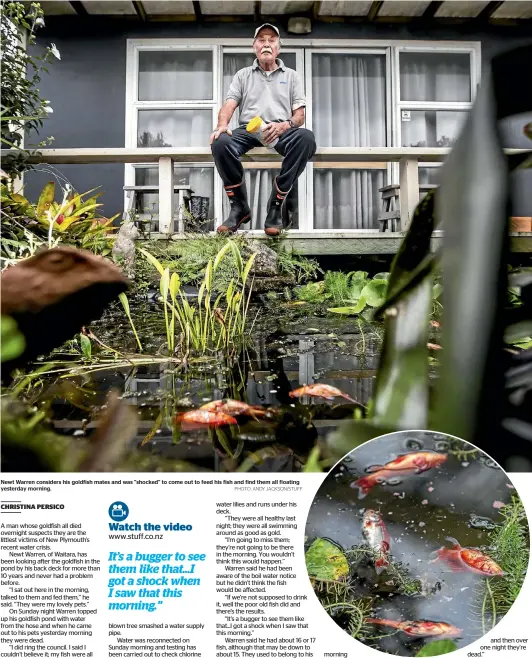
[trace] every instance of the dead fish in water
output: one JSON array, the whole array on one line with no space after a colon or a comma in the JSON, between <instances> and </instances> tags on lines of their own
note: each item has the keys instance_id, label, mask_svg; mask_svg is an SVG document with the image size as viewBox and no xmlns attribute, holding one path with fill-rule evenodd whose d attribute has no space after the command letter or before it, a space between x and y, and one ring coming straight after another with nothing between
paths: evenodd
<instances>
[{"instance_id":1,"label":"dead fish in water","mask_svg":"<svg viewBox=\"0 0 532 658\"><path fill-rule=\"evenodd\" d=\"M363 499L375 485L386 483L390 478L394 478L401 474L400 472L383 469L360 478L350 484L351 487L359 489L359 499Z\"/></svg>"},{"instance_id":2,"label":"dead fish in water","mask_svg":"<svg viewBox=\"0 0 532 658\"><path fill-rule=\"evenodd\" d=\"M420 451L416 452L412 452L402 455L391 461L383 465L372 465L365 470L370 473L382 470L407 471L413 471L417 474L438 466L447 461L447 454L428 451Z\"/></svg>"},{"instance_id":3,"label":"dead fish in water","mask_svg":"<svg viewBox=\"0 0 532 658\"><path fill-rule=\"evenodd\" d=\"M438 622L419 620L421 621L406 621L400 622L392 620L373 618L366 618L364 622L373 624L387 626L398 630L412 637L457 637L462 634L462 630L452 625L445 622Z\"/></svg>"},{"instance_id":4,"label":"dead fish in water","mask_svg":"<svg viewBox=\"0 0 532 658\"><path fill-rule=\"evenodd\" d=\"M266 410L262 409L261 407L253 406L241 401L230 399L225 400L214 400L205 404L200 407L200 410L214 411L226 414L232 416L245 415L253 417L257 419L266 415Z\"/></svg>"},{"instance_id":5,"label":"dead fish in water","mask_svg":"<svg viewBox=\"0 0 532 658\"><path fill-rule=\"evenodd\" d=\"M358 402L334 387L329 385L316 383L301 387L290 392L289 396L293 398L297 398L305 396L316 397L321 397L332 402L335 397L342 397L358 405Z\"/></svg>"},{"instance_id":6,"label":"dead fish in water","mask_svg":"<svg viewBox=\"0 0 532 658\"><path fill-rule=\"evenodd\" d=\"M362 531L370 547L376 551L378 555L375 565L376 573L379 574L389 566L388 555L391 543L391 539L388 531L380 513L371 509L369 509L364 512L363 518Z\"/></svg>"},{"instance_id":7,"label":"dead fish in water","mask_svg":"<svg viewBox=\"0 0 532 658\"><path fill-rule=\"evenodd\" d=\"M435 552L436 556L431 562L443 561L454 572L471 571L479 575L488 576L502 576L506 575L499 565L491 558L483 553L479 549L461 547L458 541L451 537L444 538L452 544L452 548L442 547Z\"/></svg>"},{"instance_id":8,"label":"dead fish in water","mask_svg":"<svg viewBox=\"0 0 532 658\"><path fill-rule=\"evenodd\" d=\"M175 422L181 424L183 429L193 429L199 427L217 427L225 425L234 425L238 423L235 418L229 415L222 413L198 409L178 414L175 418Z\"/></svg>"},{"instance_id":9,"label":"dead fish in water","mask_svg":"<svg viewBox=\"0 0 532 658\"><path fill-rule=\"evenodd\" d=\"M351 483L350 487L359 489L359 499L364 498L374 485L387 483L391 478L417 474L438 466L447 460L447 454L425 451L421 452L414 452L403 455L383 465L372 465L366 469L370 474L362 477Z\"/></svg>"}]
</instances>

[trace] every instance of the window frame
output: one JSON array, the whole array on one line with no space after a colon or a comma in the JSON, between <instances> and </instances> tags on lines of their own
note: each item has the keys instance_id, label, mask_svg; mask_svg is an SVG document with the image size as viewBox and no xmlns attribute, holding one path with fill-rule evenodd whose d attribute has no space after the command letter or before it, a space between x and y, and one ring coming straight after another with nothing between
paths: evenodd
<instances>
[{"instance_id":1,"label":"window frame","mask_svg":"<svg viewBox=\"0 0 532 658\"><path fill-rule=\"evenodd\" d=\"M305 85L307 102L305 126L312 130L312 54L386 54L386 133L388 146L401 147L401 109L420 110L468 110L473 106L481 72L481 41L465 41L370 39L300 39L288 38L284 40L280 56L285 52L296 52L296 65ZM219 109L223 102L223 54L249 54L252 42L252 36L248 38L155 38L127 39L126 72L125 145L130 148L136 148L138 109L200 109L211 108L215 127ZM213 99L202 101L138 101L138 74L139 52L143 50L185 50L213 51ZM415 52L470 53L471 101L460 103L400 101L400 88L399 57L401 52ZM301 234L319 232L334 234L375 232L379 229L314 229L314 167L323 169L323 163L309 163L301 178L299 187L300 219L299 228L290 232ZM217 226L221 222L223 186L220 177L215 174L213 208ZM386 164L388 183L399 182L399 163ZM136 165L125 164L124 185L134 185ZM177 163L181 167L212 167L214 163L184 163ZM344 169L363 168L364 163L346 163L342 163ZM423 163L424 167L442 166L435 163ZM244 168L253 168L255 163L244 163ZM383 168L381 164L370 163L372 168ZM124 191L124 209L127 209L127 196Z\"/></svg>"},{"instance_id":2,"label":"window frame","mask_svg":"<svg viewBox=\"0 0 532 658\"><path fill-rule=\"evenodd\" d=\"M459 46L455 45L449 46L444 43L435 43L431 45L405 44L394 48L393 64L394 72L394 86L395 106L392 119L395 127L394 132L395 139L393 145L397 147L402 147L402 125L401 114L402 110L421 111L442 111L468 111L472 108L480 78L480 42L464 42ZM470 101L456 102L434 101L436 102L401 100L400 87L400 54L405 52L414 53L470 54ZM395 163L392 170L391 179L394 185L399 183L399 164ZM443 164L426 162L420 165L425 168L440 168Z\"/></svg>"}]
</instances>

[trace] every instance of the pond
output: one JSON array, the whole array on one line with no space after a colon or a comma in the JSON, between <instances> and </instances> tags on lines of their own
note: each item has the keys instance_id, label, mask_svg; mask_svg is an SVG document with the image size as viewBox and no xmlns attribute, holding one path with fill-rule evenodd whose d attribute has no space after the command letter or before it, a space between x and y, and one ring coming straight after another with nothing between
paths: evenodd
<instances>
[{"instance_id":1,"label":"pond","mask_svg":"<svg viewBox=\"0 0 532 658\"><path fill-rule=\"evenodd\" d=\"M343 582L327 583L314 582L318 597L336 622L348 632L354 628L353 613L357 615L357 638L370 646L395 655L413 656L426 642L436 638L410 636L396 627L397 622L425 620L449 624L461 630L454 639L458 647L463 647L482 636L506 613L521 586L528 561L528 529L523 511L519 518L522 548L517 540L511 547L505 544L511 533L498 543L494 536L505 521L503 513L521 505L511 482L504 472L486 455L465 442L427 431L396 433L368 442L355 450L330 472L317 493L310 510L305 533L307 549L319 538L324 538L340 549L349 562L349 574ZM444 561L451 554L446 550L438 554L439 548L452 549L453 545L447 537L455 539L462 547L473 547L493 557L494 546L497 562L507 573L503 576L484 576L459 564ZM373 479L365 490L359 480L368 476L376 465L388 465L402 455L415 456L429 453L435 460L444 459L443 463L424 471L390 471L387 476ZM376 560L380 554L371 552L371 538L363 531L370 509L375 511L387 530L389 549L384 557L390 564L377 575ZM514 552L525 547L519 566L514 561ZM369 619L388 620L390 624L368 622Z\"/></svg>"},{"instance_id":2,"label":"pond","mask_svg":"<svg viewBox=\"0 0 532 658\"><path fill-rule=\"evenodd\" d=\"M352 418L355 408L363 409L372 396L382 332L380 325L353 318L341 318L330 315L307 317L308 313L296 307L258 304L249 314L259 311L256 327L237 356L231 360L217 354L189 359L185 367L166 359L164 328L159 309L143 302L133 314L145 354L155 355L142 365L132 366L111 354L92 339L92 360L80 360L79 343L72 343L72 354L56 353L54 357L68 360L60 366L67 369L71 360L72 372L45 374L33 383L31 402L48 410L55 431L80 442L91 436L98 424L97 417L111 389L117 390L138 412L138 431L128 448L132 452L163 457L172 461L186 461L191 470L206 469L220 471L298 471L302 469L312 448L342 423ZM185 427L175 422L176 416L212 401L227 398L241 400L268 412L259 418L240 416L236 426L211 428ZM103 343L127 354L135 353L135 341L121 309L117 304L90 328L94 336ZM329 401L319 397L292 398L289 394L295 389L315 382L335 387L358 404L341 397Z\"/></svg>"}]
</instances>

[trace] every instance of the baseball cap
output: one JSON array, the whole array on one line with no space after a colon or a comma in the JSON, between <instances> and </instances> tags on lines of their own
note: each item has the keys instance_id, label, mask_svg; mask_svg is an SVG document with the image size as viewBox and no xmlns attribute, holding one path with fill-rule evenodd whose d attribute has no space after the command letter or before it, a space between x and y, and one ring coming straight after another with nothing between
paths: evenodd
<instances>
[{"instance_id":1,"label":"baseball cap","mask_svg":"<svg viewBox=\"0 0 532 658\"><path fill-rule=\"evenodd\" d=\"M278 37L280 37L280 33L277 27L269 23L266 23L257 28L254 34L254 40L256 39L259 33L263 28L268 27L272 28L276 33Z\"/></svg>"}]
</instances>

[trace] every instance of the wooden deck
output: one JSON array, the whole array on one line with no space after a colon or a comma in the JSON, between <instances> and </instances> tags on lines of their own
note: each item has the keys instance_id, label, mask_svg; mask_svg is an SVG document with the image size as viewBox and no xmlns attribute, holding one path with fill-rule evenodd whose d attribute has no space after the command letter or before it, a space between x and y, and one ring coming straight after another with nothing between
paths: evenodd
<instances>
[{"instance_id":1,"label":"wooden deck","mask_svg":"<svg viewBox=\"0 0 532 658\"><path fill-rule=\"evenodd\" d=\"M363 255L396 254L405 235L400 233L361 232L317 231L306 233L294 231L289 233L284 240L286 245L301 254L311 256L334 255ZM532 233L513 233L511 237L511 248L513 252L532 253ZM433 251L443 244L443 234L438 231L431 241ZM268 239L266 235L259 231L247 232L251 238L263 240ZM150 236L154 239L168 239L168 235L155 233ZM185 235L174 234L173 240L187 239Z\"/></svg>"}]
</instances>

